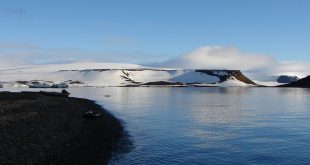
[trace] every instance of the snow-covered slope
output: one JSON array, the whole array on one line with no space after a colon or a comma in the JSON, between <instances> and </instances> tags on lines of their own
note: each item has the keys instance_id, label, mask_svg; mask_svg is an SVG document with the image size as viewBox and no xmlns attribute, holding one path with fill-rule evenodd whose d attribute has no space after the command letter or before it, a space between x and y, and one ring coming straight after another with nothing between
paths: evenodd
<instances>
[{"instance_id":1,"label":"snow-covered slope","mask_svg":"<svg viewBox=\"0 0 310 165\"><path fill-rule=\"evenodd\" d=\"M138 65L132 64L106 63L75 63L71 64L40 65L14 68L0 68L0 81L4 86L9 85L14 86L45 83L50 85L64 83L70 86L127 86L138 85L136 86L144 85L148 83L154 85L165 85L174 84L185 85L214 86L252 86L256 84L243 75L240 71L236 70L181 70L171 69L149 68Z\"/></svg>"},{"instance_id":2,"label":"snow-covered slope","mask_svg":"<svg viewBox=\"0 0 310 165\"><path fill-rule=\"evenodd\" d=\"M177 75L171 79L170 80L174 82L194 83L216 83L220 81L220 78L216 76L206 74L201 72L197 72L194 70L186 70L181 72L183 73L178 75Z\"/></svg>"},{"instance_id":3,"label":"snow-covered slope","mask_svg":"<svg viewBox=\"0 0 310 165\"><path fill-rule=\"evenodd\" d=\"M37 80L51 81L57 83L65 82L69 80L76 81L87 82L88 85L95 86L102 86L99 84L119 84L120 82L119 75L122 73L121 70L116 70L110 71L112 69L132 69L141 68L141 66L134 64L109 63L108 63L73 63L69 64L60 64L42 65L28 66L13 68L0 68L0 82L30 81ZM101 72L106 70L108 70L111 72Z\"/></svg>"},{"instance_id":4,"label":"snow-covered slope","mask_svg":"<svg viewBox=\"0 0 310 165\"><path fill-rule=\"evenodd\" d=\"M256 84L258 84L262 86L270 86L270 87L274 86L283 85L283 83L279 83L275 81L267 81L253 80Z\"/></svg>"}]
</instances>

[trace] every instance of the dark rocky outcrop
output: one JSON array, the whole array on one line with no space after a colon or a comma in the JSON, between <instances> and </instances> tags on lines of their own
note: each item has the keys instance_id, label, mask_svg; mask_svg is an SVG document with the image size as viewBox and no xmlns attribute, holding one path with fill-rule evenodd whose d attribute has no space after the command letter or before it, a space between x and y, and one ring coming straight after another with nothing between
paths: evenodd
<instances>
[{"instance_id":1,"label":"dark rocky outcrop","mask_svg":"<svg viewBox=\"0 0 310 165\"><path fill-rule=\"evenodd\" d=\"M179 85L177 86L187 85L179 82L175 82L161 81L157 81L155 82L149 82L144 84L142 84L147 86L158 85L164 85L162 86L169 85Z\"/></svg>"},{"instance_id":2,"label":"dark rocky outcrop","mask_svg":"<svg viewBox=\"0 0 310 165\"><path fill-rule=\"evenodd\" d=\"M216 76L220 78L220 82L223 82L232 77L236 78L238 80L247 84L256 85L257 85L257 84L248 78L244 75L243 74L240 70L196 70L196 72L199 72L214 76ZM228 74L217 74L222 72L225 73L225 72Z\"/></svg>"},{"instance_id":3,"label":"dark rocky outcrop","mask_svg":"<svg viewBox=\"0 0 310 165\"><path fill-rule=\"evenodd\" d=\"M291 83L300 79L296 76L292 76L282 75L278 77L277 80L278 83Z\"/></svg>"},{"instance_id":4,"label":"dark rocky outcrop","mask_svg":"<svg viewBox=\"0 0 310 165\"><path fill-rule=\"evenodd\" d=\"M283 85L278 86L280 87L297 87L310 88L310 76L308 76L306 77L291 83Z\"/></svg>"}]
</instances>

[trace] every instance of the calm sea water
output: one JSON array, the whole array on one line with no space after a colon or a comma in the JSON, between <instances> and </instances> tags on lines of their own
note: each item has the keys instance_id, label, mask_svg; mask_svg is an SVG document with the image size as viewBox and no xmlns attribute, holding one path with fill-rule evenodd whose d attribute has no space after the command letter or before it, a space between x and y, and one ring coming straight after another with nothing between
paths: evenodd
<instances>
[{"instance_id":1,"label":"calm sea water","mask_svg":"<svg viewBox=\"0 0 310 165\"><path fill-rule=\"evenodd\" d=\"M130 151L118 151L109 164L149 164L153 165L160 164L310 164L310 89L266 88L160 88L134 87L132 88L77 88L69 89L73 96L87 98L95 100L119 118L124 121L124 125L130 136L132 143Z\"/></svg>"}]
</instances>

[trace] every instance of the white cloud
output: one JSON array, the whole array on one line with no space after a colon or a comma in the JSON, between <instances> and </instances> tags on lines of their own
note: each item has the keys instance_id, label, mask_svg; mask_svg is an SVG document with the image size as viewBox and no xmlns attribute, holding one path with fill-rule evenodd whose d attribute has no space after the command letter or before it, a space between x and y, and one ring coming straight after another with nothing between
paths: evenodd
<instances>
[{"instance_id":1,"label":"white cloud","mask_svg":"<svg viewBox=\"0 0 310 165\"><path fill-rule=\"evenodd\" d=\"M213 47L207 46L209 47L202 47L195 50L187 54L183 55L171 60L166 62L165 65L169 65L175 67L181 68L198 69L196 68L205 69L230 69L249 70L253 70L263 68L268 66L273 63L272 59L266 56L252 54L240 52L239 50L233 47L218 47L220 46Z\"/></svg>"},{"instance_id":2,"label":"white cloud","mask_svg":"<svg viewBox=\"0 0 310 165\"><path fill-rule=\"evenodd\" d=\"M267 56L249 53L245 53L233 47L209 46L199 48L191 52L167 61L154 64L153 66L169 67L187 69L237 69L243 71L248 76L253 79L268 79L268 76L285 75L296 75L300 77L303 77L310 74L310 62L278 62ZM81 61L131 63L143 64L167 60L167 56L160 56L138 51L90 51L79 49L59 49L45 48L34 45L24 44L20 44L0 43L0 67L16 66L36 64L55 63L65 63Z\"/></svg>"},{"instance_id":3,"label":"white cloud","mask_svg":"<svg viewBox=\"0 0 310 165\"><path fill-rule=\"evenodd\" d=\"M300 77L304 77L310 74L310 62L305 62L291 61L288 61L284 62L278 62L276 66L273 67L272 73L274 73L286 75L295 75Z\"/></svg>"},{"instance_id":4,"label":"white cloud","mask_svg":"<svg viewBox=\"0 0 310 165\"><path fill-rule=\"evenodd\" d=\"M168 67L182 68L189 69L233 69L240 70L244 72L252 78L256 79L260 79L265 77L284 74L289 75L296 75L302 77L308 75L310 71L309 63L303 62L278 62L267 56L241 52L236 48L232 47L210 46L199 48L189 53L180 56L174 59L165 62L157 65Z\"/></svg>"},{"instance_id":5,"label":"white cloud","mask_svg":"<svg viewBox=\"0 0 310 165\"><path fill-rule=\"evenodd\" d=\"M0 68L10 67L11 66L15 66L26 65L26 63L22 63L21 61L8 58L2 57L0 55Z\"/></svg>"},{"instance_id":6,"label":"white cloud","mask_svg":"<svg viewBox=\"0 0 310 165\"><path fill-rule=\"evenodd\" d=\"M145 62L156 62L168 59L163 56L159 56L141 51L129 51L107 50L97 51L78 49L50 48L46 48L34 45L24 44L4 43L0 43L0 67L9 66L36 64L64 63L87 61L89 62L93 61L98 62L107 62L130 63L140 63L141 61ZM149 57L144 61L141 59L145 59L145 57Z\"/></svg>"}]
</instances>

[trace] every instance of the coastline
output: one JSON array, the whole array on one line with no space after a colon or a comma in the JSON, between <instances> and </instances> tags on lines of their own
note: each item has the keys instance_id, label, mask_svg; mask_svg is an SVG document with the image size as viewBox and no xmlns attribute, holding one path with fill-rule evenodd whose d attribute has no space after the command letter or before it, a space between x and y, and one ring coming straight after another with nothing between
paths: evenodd
<instances>
[{"instance_id":1,"label":"coastline","mask_svg":"<svg viewBox=\"0 0 310 165\"><path fill-rule=\"evenodd\" d=\"M0 92L0 164L99 164L97 163L106 164L111 157L117 143L123 135L124 131L120 121L102 107L91 100L69 97L48 96L38 92ZM92 119L85 117L87 110L100 115Z\"/></svg>"}]
</instances>

